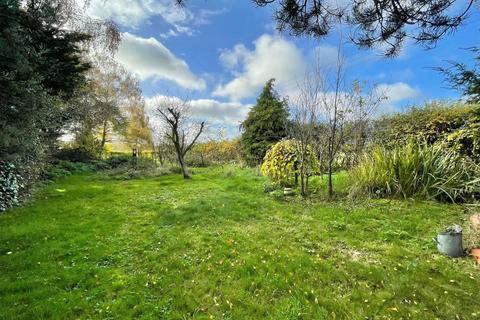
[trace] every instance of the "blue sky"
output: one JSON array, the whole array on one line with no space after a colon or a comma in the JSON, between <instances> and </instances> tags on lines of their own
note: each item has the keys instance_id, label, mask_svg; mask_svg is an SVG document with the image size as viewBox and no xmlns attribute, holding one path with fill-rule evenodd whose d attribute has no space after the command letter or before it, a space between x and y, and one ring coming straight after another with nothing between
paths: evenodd
<instances>
[{"instance_id":1,"label":"blue sky","mask_svg":"<svg viewBox=\"0 0 480 320\"><path fill-rule=\"evenodd\" d=\"M232 128L244 118L266 80L275 76L278 90L283 95L293 96L298 81L313 62L314 50L318 50L321 64L331 65L336 55L336 37L332 36L325 39L297 38L277 33L272 17L273 7L257 8L248 0L216 0L188 1L186 9L179 9L173 6L173 0L93 0L89 10L91 15L112 19L118 23L123 33L123 40L116 58L141 79L141 86L148 104L154 97L165 95L192 98L194 112L209 119L216 125L222 125ZM346 73L349 79L361 79L379 85L385 90L389 99L382 107L382 112L390 112L433 99L455 99L459 97L459 93L447 88L442 76L432 68L446 65L445 60L471 61L471 53L462 49L478 44L479 25L474 22L479 18L478 9L474 8L467 23L453 34L447 36L433 49L428 50L409 42L397 58L383 58L378 50L360 50L350 43L342 49L348 62Z\"/></svg>"}]
</instances>

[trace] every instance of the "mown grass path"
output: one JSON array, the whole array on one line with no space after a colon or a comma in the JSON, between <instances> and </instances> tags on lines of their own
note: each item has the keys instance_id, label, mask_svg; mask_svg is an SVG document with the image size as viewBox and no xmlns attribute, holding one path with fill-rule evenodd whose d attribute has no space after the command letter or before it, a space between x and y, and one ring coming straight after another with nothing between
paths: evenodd
<instances>
[{"instance_id":1,"label":"mown grass path","mask_svg":"<svg viewBox=\"0 0 480 320\"><path fill-rule=\"evenodd\" d=\"M373 200L353 204L346 202L303 202L299 200L277 200L262 192L263 179L251 171L231 168L199 169L191 181L185 181L178 175L126 181L106 180L99 175L76 175L44 187L29 205L0 214L0 319L78 318L215 319L479 319L480 271L469 258L449 259L437 254L432 238L440 227L452 223L465 223L467 215L460 206L424 202Z\"/></svg>"}]
</instances>

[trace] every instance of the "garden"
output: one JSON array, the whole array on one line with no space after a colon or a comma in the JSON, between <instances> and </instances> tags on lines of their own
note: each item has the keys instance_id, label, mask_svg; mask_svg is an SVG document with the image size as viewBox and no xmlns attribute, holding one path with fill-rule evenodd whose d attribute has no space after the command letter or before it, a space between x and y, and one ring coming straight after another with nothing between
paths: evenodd
<instances>
[{"instance_id":1,"label":"garden","mask_svg":"<svg viewBox=\"0 0 480 320\"><path fill-rule=\"evenodd\" d=\"M298 140L282 140L270 148L261 167L249 167L241 162L238 143L199 143L186 158L190 178L185 179L181 168L165 159L163 165L151 156L112 155L109 159L84 162L58 160L46 170L46 180L29 201L0 215L1 266L0 301L3 318L53 318L280 319L418 319L477 319L480 315L476 309L480 279L478 269L467 250L480 246L480 238L469 219L478 215L478 182L473 165L446 147L440 148L427 142L450 143L456 150L463 147L446 136L458 136L454 129L444 135L433 129L435 136L419 144L411 142L393 147L374 147L350 170L345 170L348 156L346 152L337 157L332 179L335 192L333 198L328 191L329 180L321 163L310 151L306 168L307 194L302 195L300 184L301 166L297 161L301 154ZM379 120L373 125L379 130L383 126L394 133L395 124L420 113L429 119L452 114L453 123L476 109L454 106L447 107L431 106ZM439 253L433 239L451 224L463 227L465 250L458 259ZM284 187L292 191L286 195Z\"/></svg>"},{"instance_id":2,"label":"garden","mask_svg":"<svg viewBox=\"0 0 480 320\"><path fill-rule=\"evenodd\" d=\"M0 319L462 319L480 319L480 71L480 48L472 47L460 62L448 61L434 70L460 96L449 100L435 87L437 98L400 106L401 96L420 97L419 91L405 83L374 83L386 75L359 73L358 62L364 70L377 63L390 72L389 66L351 50L374 49L391 59L398 55L407 39L430 46L459 28L477 3L473 1L457 15L450 1L397 2L351 0L347 8L320 1L255 0L256 8L273 7L278 31L291 31L290 35L264 33L248 48L240 42L230 49L208 42L209 58L215 53L224 71L206 67L211 61L202 58L203 73L198 73L164 44L194 44L196 57L206 50L193 39L217 17L233 14L226 9L199 8L187 2L119 1L104 10L111 2L64 0L10 0L0 4L0 314ZM154 30L154 17L170 30L149 39L135 33L145 21ZM132 11L145 13L136 16L136 25L124 26ZM329 40L326 47L299 37ZM115 14L128 7L119 21ZM107 16L90 14L95 8ZM177 41L188 34L190 41Z\"/></svg>"}]
</instances>

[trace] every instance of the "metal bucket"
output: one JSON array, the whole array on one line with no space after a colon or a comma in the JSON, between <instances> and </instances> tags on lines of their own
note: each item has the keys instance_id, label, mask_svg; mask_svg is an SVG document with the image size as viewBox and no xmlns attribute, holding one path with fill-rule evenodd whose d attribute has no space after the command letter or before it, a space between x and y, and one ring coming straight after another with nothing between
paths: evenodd
<instances>
[{"instance_id":1,"label":"metal bucket","mask_svg":"<svg viewBox=\"0 0 480 320\"><path fill-rule=\"evenodd\" d=\"M445 231L438 234L436 239L434 239L437 244L437 248L439 252L445 255L452 257L461 257L464 253L463 249L462 236L462 230L458 225L453 227L449 228Z\"/></svg>"}]
</instances>

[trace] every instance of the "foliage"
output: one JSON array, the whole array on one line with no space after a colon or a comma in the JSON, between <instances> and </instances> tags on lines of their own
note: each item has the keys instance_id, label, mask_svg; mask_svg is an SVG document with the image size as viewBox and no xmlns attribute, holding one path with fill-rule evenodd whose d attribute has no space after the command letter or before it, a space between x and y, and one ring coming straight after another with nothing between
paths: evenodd
<instances>
[{"instance_id":1,"label":"foliage","mask_svg":"<svg viewBox=\"0 0 480 320\"><path fill-rule=\"evenodd\" d=\"M137 168L132 166L133 167L120 167L102 172L102 177L107 180L111 179L116 180L125 180L140 179L153 178L176 173L179 173L178 167L168 166L148 168L142 167Z\"/></svg>"},{"instance_id":2,"label":"foliage","mask_svg":"<svg viewBox=\"0 0 480 320\"><path fill-rule=\"evenodd\" d=\"M96 162L84 163L86 162L74 162L66 160L56 160L51 163L45 166L42 171L41 176L42 181L55 181L75 173L90 172L95 172L104 169L105 165L102 161Z\"/></svg>"},{"instance_id":3,"label":"foliage","mask_svg":"<svg viewBox=\"0 0 480 320\"><path fill-rule=\"evenodd\" d=\"M111 141L113 135L125 138L129 144L142 145L148 145L152 142L147 118L145 111L145 105L137 79L111 58L103 58L97 57L94 66L88 74L88 81L77 93L72 104L72 112L75 116L75 120L69 129L75 136L74 146L85 149L91 154L98 158L105 154L106 143Z\"/></svg>"},{"instance_id":4,"label":"foliage","mask_svg":"<svg viewBox=\"0 0 480 320\"><path fill-rule=\"evenodd\" d=\"M222 164L234 162L238 161L240 156L239 151L238 141L234 140L225 140L221 141L212 141L199 143L195 145L186 160L188 164L193 166L200 167L217 164Z\"/></svg>"},{"instance_id":5,"label":"foliage","mask_svg":"<svg viewBox=\"0 0 480 320\"><path fill-rule=\"evenodd\" d=\"M126 166L132 166L134 161L132 155L126 154L121 154L117 155L112 155L104 161L108 164L110 168L114 168Z\"/></svg>"},{"instance_id":6,"label":"foliage","mask_svg":"<svg viewBox=\"0 0 480 320\"><path fill-rule=\"evenodd\" d=\"M373 140L378 143L387 146L392 147L400 143L406 139L423 139L427 141L431 144L438 142L445 142L445 145L462 155L467 156L480 163L480 105L472 104L457 104L449 105L438 103L432 103L420 108L414 107L404 113L386 116L376 121L374 125L374 133Z\"/></svg>"},{"instance_id":7,"label":"foliage","mask_svg":"<svg viewBox=\"0 0 480 320\"><path fill-rule=\"evenodd\" d=\"M19 203L20 192L23 186L21 182L21 177L16 168L13 164L5 161L0 161L0 212L7 210L7 209L16 205Z\"/></svg>"},{"instance_id":8,"label":"foliage","mask_svg":"<svg viewBox=\"0 0 480 320\"><path fill-rule=\"evenodd\" d=\"M36 180L51 152L56 146L56 139L60 136L62 127L70 118L67 101L84 81L84 72L90 67L82 59L81 45L89 39L89 35L59 27L60 21L59 6L52 1L21 1L9 0L0 2L0 158L15 164L24 184L22 191L27 192Z\"/></svg>"},{"instance_id":9,"label":"foliage","mask_svg":"<svg viewBox=\"0 0 480 320\"><path fill-rule=\"evenodd\" d=\"M470 224L468 229L466 230L465 235L465 239L467 244L469 248L480 248L480 228Z\"/></svg>"},{"instance_id":10,"label":"foliage","mask_svg":"<svg viewBox=\"0 0 480 320\"><path fill-rule=\"evenodd\" d=\"M467 159L463 159L451 150L447 149L440 143L432 145L425 143L418 143L410 142L403 145L398 145L392 149L387 149L383 147L374 147L370 154L366 154L357 167L351 171L352 194L364 193L379 196L388 196L408 198L415 197L455 202L474 201L480 194L480 167Z\"/></svg>"},{"instance_id":11,"label":"foliage","mask_svg":"<svg viewBox=\"0 0 480 320\"><path fill-rule=\"evenodd\" d=\"M158 167L154 159L142 156L135 158L130 155L124 154L113 155L106 159L102 160L94 160L79 162L55 159L42 170L41 177L43 181L55 181L59 179L76 173L89 172L101 172L104 177L124 180L145 177L153 177L173 173L175 170L169 167Z\"/></svg>"},{"instance_id":12,"label":"foliage","mask_svg":"<svg viewBox=\"0 0 480 320\"><path fill-rule=\"evenodd\" d=\"M270 150L268 150L261 167L261 172L273 181L283 186L293 186L296 182L296 177L300 172L300 149L301 147L299 142L293 139L288 140L283 140L273 145ZM311 146L307 146L304 158L305 164L305 171L307 176L311 176L319 174L319 164Z\"/></svg>"},{"instance_id":13,"label":"foliage","mask_svg":"<svg viewBox=\"0 0 480 320\"><path fill-rule=\"evenodd\" d=\"M469 67L463 63L454 62L450 62L450 66L447 68L439 68L440 71L443 72L447 80L453 88L460 90L466 96L470 102L475 103L480 103L480 47L475 47L470 49L472 51L476 54L473 67Z\"/></svg>"},{"instance_id":14,"label":"foliage","mask_svg":"<svg viewBox=\"0 0 480 320\"><path fill-rule=\"evenodd\" d=\"M127 107L127 123L124 135L129 142L137 146L145 146L150 147L152 143L151 131L149 127L149 119L146 113L145 108L145 102L141 96L140 91L138 91L138 95L133 95L130 97L131 101ZM136 84L137 88L139 88L138 82Z\"/></svg>"},{"instance_id":15,"label":"foliage","mask_svg":"<svg viewBox=\"0 0 480 320\"><path fill-rule=\"evenodd\" d=\"M54 159L62 160L66 161L75 162L89 162L93 161L96 157L96 155L91 153L89 148L79 147L65 147L60 149L53 155Z\"/></svg>"},{"instance_id":16,"label":"foliage","mask_svg":"<svg viewBox=\"0 0 480 320\"><path fill-rule=\"evenodd\" d=\"M18 1L8 1L0 4L0 58L0 101L2 112L1 124L0 155L21 158L36 143L48 143L58 136L58 132L66 116L65 106L60 100L72 95L74 91L84 80L83 74L88 67L81 59L81 52L78 46L89 37L75 32L67 32L57 28L55 22L55 10L47 5L39 8L21 9Z\"/></svg>"},{"instance_id":17,"label":"foliage","mask_svg":"<svg viewBox=\"0 0 480 320\"><path fill-rule=\"evenodd\" d=\"M297 36L304 35L318 37L324 37L330 34L332 28L339 23L347 23L354 27L355 31L352 35L352 40L361 47L371 48L383 45L387 56L397 55L406 39L410 39L428 46L432 46L441 38L461 25L468 16L468 11L474 6L475 0L467 1L458 10L454 10L455 1L435 0L412 1L358 0L335 2L320 0L254 0L255 4L262 6L277 4L274 15L279 30L286 30ZM176 0L181 4L187 0Z\"/></svg>"},{"instance_id":18,"label":"foliage","mask_svg":"<svg viewBox=\"0 0 480 320\"><path fill-rule=\"evenodd\" d=\"M278 190L282 189L280 184L276 182L270 181L265 181L263 185L263 192L265 193L269 193ZM284 191L282 190L281 190L282 192Z\"/></svg>"},{"instance_id":19,"label":"foliage","mask_svg":"<svg viewBox=\"0 0 480 320\"><path fill-rule=\"evenodd\" d=\"M270 79L266 84L257 100L256 105L251 108L246 119L241 125L242 133L240 140L240 147L243 157L248 164L252 166L257 165L261 163L268 149L275 143L287 136L288 113L286 100L281 100L277 93L273 89L274 79Z\"/></svg>"},{"instance_id":20,"label":"foliage","mask_svg":"<svg viewBox=\"0 0 480 320\"><path fill-rule=\"evenodd\" d=\"M432 238L440 227L459 221L466 228L464 207L433 202L369 199L354 203L337 201L319 202L314 199L280 201L261 192L264 181L254 170L234 168L237 173L226 180L224 167L196 168L196 178L185 182L180 174L136 180L104 179L103 174L76 174L41 188L35 201L25 207L13 208L0 216L0 311L4 319L95 319L99 318L192 319L412 319L478 319L478 267L468 258L450 259L437 253Z\"/></svg>"},{"instance_id":21,"label":"foliage","mask_svg":"<svg viewBox=\"0 0 480 320\"><path fill-rule=\"evenodd\" d=\"M177 167L171 166L157 166L156 161L150 158L142 157L135 158L129 157L127 161L117 162L120 160L127 160L127 157L116 157L111 159L116 159L117 161L109 161L110 165L109 169L102 172L102 176L106 179L127 180L145 178L151 178L176 173L180 173Z\"/></svg>"}]
</instances>

